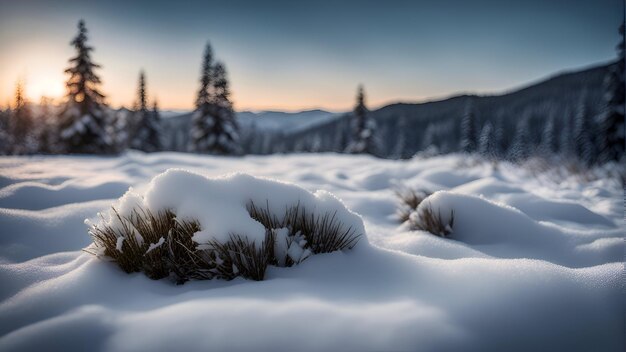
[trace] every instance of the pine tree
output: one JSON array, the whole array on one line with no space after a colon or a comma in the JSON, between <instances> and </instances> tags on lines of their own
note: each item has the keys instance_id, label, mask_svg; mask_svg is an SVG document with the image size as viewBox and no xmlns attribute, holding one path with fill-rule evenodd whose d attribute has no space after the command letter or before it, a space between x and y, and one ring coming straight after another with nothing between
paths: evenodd
<instances>
[{"instance_id":1,"label":"pine tree","mask_svg":"<svg viewBox=\"0 0 626 352\"><path fill-rule=\"evenodd\" d=\"M11 154L21 154L30 153L36 151L36 141L34 137L34 122L31 110L24 94L24 85L21 80L16 84L15 101L15 107L12 111L10 119L10 127L11 149Z\"/></svg>"},{"instance_id":2,"label":"pine tree","mask_svg":"<svg viewBox=\"0 0 626 352\"><path fill-rule=\"evenodd\" d=\"M196 99L196 110L192 117L192 128L190 134L190 139L189 150L193 152L208 152L208 147L205 142L209 137L209 131L212 126L211 109L211 101L210 92L212 80L213 56L212 49L209 43L207 43L203 57L200 82L201 86Z\"/></svg>"},{"instance_id":3,"label":"pine tree","mask_svg":"<svg viewBox=\"0 0 626 352\"><path fill-rule=\"evenodd\" d=\"M212 148L214 153L223 154L237 154L241 153L239 130L230 96L230 89L225 66L222 62L216 62L214 69L214 102L215 108L214 122L212 132L216 137L216 142Z\"/></svg>"},{"instance_id":4,"label":"pine tree","mask_svg":"<svg viewBox=\"0 0 626 352\"><path fill-rule=\"evenodd\" d=\"M517 125L515 135L511 146L508 152L508 159L514 161L520 161L524 160L530 156L530 149L528 131L528 117L522 117L519 121Z\"/></svg>"},{"instance_id":5,"label":"pine tree","mask_svg":"<svg viewBox=\"0 0 626 352\"><path fill-rule=\"evenodd\" d=\"M571 119L569 110L565 115L561 129L559 135L559 153L563 159L570 159L574 157L575 146L574 145Z\"/></svg>"},{"instance_id":6,"label":"pine tree","mask_svg":"<svg viewBox=\"0 0 626 352\"><path fill-rule=\"evenodd\" d=\"M493 153L496 158L503 158L507 149L506 141L505 137L504 118L504 114L500 109L496 114L494 125L494 149Z\"/></svg>"},{"instance_id":7,"label":"pine tree","mask_svg":"<svg viewBox=\"0 0 626 352\"><path fill-rule=\"evenodd\" d=\"M624 121L625 117L625 70L625 25L623 20L619 30L621 36L620 41L617 47L618 55L618 61L612 66L608 75L605 80L605 110L601 116L600 125L600 135L602 136L601 151L601 159L604 161L618 160L623 157L625 150L625 134L626 134Z\"/></svg>"},{"instance_id":8,"label":"pine tree","mask_svg":"<svg viewBox=\"0 0 626 352\"><path fill-rule=\"evenodd\" d=\"M595 146L593 142L593 125L585 101L585 95L583 95L579 104L574 121L574 133L573 133L575 149L575 154L584 164L588 166L594 163L596 153Z\"/></svg>"},{"instance_id":9,"label":"pine tree","mask_svg":"<svg viewBox=\"0 0 626 352\"><path fill-rule=\"evenodd\" d=\"M63 145L63 151L71 153L113 153L113 147L111 137L107 128L109 118L104 100L104 95L99 92L98 87L101 82L97 74L93 71L101 66L92 62L91 55L93 48L87 45L87 30L82 19L78 25L78 33L71 43L76 50L77 55L70 59L70 67L64 71L70 76L66 84L68 89L67 102L59 117L60 133L60 141Z\"/></svg>"},{"instance_id":10,"label":"pine tree","mask_svg":"<svg viewBox=\"0 0 626 352\"><path fill-rule=\"evenodd\" d=\"M201 85L196 102L196 110L192 118L192 125L190 147L191 151L202 153L225 154L241 154L241 148L239 138L239 129L235 119L235 115L230 98L230 89L224 64L218 62L213 65L213 56L211 46L207 44L204 55L200 81Z\"/></svg>"},{"instance_id":11,"label":"pine tree","mask_svg":"<svg viewBox=\"0 0 626 352\"><path fill-rule=\"evenodd\" d=\"M475 116L473 106L473 100L469 99L467 105L466 104L464 115L461 122L461 141L460 146L462 152L471 153L477 150L477 136Z\"/></svg>"},{"instance_id":12,"label":"pine tree","mask_svg":"<svg viewBox=\"0 0 626 352\"><path fill-rule=\"evenodd\" d=\"M368 109L365 104L365 95L363 85L358 86L357 103L353 111L351 123L352 125L352 137L346 149L346 152L351 153L366 153L374 155L378 155L380 148L375 132L376 128L376 123L369 115Z\"/></svg>"},{"instance_id":13,"label":"pine tree","mask_svg":"<svg viewBox=\"0 0 626 352\"><path fill-rule=\"evenodd\" d=\"M53 114L51 105L52 99L44 97L42 97L40 103L40 112L38 118L38 127L36 133L37 138L39 141L39 152L46 154L56 153L58 133L56 124L53 118Z\"/></svg>"},{"instance_id":14,"label":"pine tree","mask_svg":"<svg viewBox=\"0 0 626 352\"><path fill-rule=\"evenodd\" d=\"M553 116L549 116L546 121L543 129L540 144L539 149L542 155L546 157L550 157L554 154L556 150L555 139L555 133L554 118Z\"/></svg>"},{"instance_id":15,"label":"pine tree","mask_svg":"<svg viewBox=\"0 0 626 352\"><path fill-rule=\"evenodd\" d=\"M485 157L491 159L495 159L495 151L496 147L495 145L494 130L490 122L488 120L483 127L480 134L479 141L478 152Z\"/></svg>"},{"instance_id":16,"label":"pine tree","mask_svg":"<svg viewBox=\"0 0 626 352\"><path fill-rule=\"evenodd\" d=\"M437 128L436 124L431 122L427 126L424 132L422 142L422 148L420 148L424 150L429 149L438 149L438 146L436 145L437 137Z\"/></svg>"},{"instance_id":17,"label":"pine tree","mask_svg":"<svg viewBox=\"0 0 626 352\"><path fill-rule=\"evenodd\" d=\"M153 111L149 111L147 104L146 91L146 86L145 73L141 70L139 79L138 98L138 105L135 118L136 124L133 140L130 147L147 152L155 152L162 149L160 138L161 133L160 124L160 117L158 111L158 105L156 101L154 103Z\"/></svg>"}]
</instances>

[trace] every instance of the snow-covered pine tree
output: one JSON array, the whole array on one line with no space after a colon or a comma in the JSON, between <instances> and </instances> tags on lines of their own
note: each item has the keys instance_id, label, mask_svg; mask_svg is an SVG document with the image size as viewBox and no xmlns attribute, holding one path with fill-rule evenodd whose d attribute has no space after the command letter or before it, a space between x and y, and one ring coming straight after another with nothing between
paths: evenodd
<instances>
[{"instance_id":1,"label":"snow-covered pine tree","mask_svg":"<svg viewBox=\"0 0 626 352\"><path fill-rule=\"evenodd\" d=\"M55 119L53 118L52 103L52 99L46 97L42 97L40 103L40 111L38 115L38 124L36 133L39 143L39 152L46 154L51 154L56 153L58 133Z\"/></svg>"},{"instance_id":2,"label":"snow-covered pine tree","mask_svg":"<svg viewBox=\"0 0 626 352\"><path fill-rule=\"evenodd\" d=\"M579 160L588 166L592 165L596 160L596 149L593 140L593 131L594 127L585 100L585 93L580 99L580 101L574 119L574 126L573 135L574 139L575 153Z\"/></svg>"},{"instance_id":3,"label":"snow-covered pine tree","mask_svg":"<svg viewBox=\"0 0 626 352\"><path fill-rule=\"evenodd\" d=\"M211 115L212 105L212 96L213 54L211 46L207 42L203 57L200 82L201 84L196 101L196 109L192 117L192 124L190 134L189 147L189 151L194 152L208 152L208 139L211 138L209 132L213 122Z\"/></svg>"},{"instance_id":4,"label":"snow-covered pine tree","mask_svg":"<svg viewBox=\"0 0 626 352\"><path fill-rule=\"evenodd\" d=\"M495 150L496 149L495 142L494 133L494 129L488 120L483 127L481 131L479 139L478 152L486 158L491 159L495 159L496 155Z\"/></svg>"},{"instance_id":5,"label":"snow-covered pine tree","mask_svg":"<svg viewBox=\"0 0 626 352\"><path fill-rule=\"evenodd\" d=\"M131 124L134 112L126 108L122 107L112 114L109 127L109 134L113 143L112 143L115 147L116 152L121 152L130 146L132 128L133 124Z\"/></svg>"},{"instance_id":6,"label":"snow-covered pine tree","mask_svg":"<svg viewBox=\"0 0 626 352\"><path fill-rule=\"evenodd\" d=\"M134 136L131 145L132 148L146 152L155 152L161 150L162 147L160 139L160 124L157 104L155 100L153 111L149 111L147 104L146 91L146 86L145 73L141 70L139 79L138 98L138 107L134 114L138 115L134 119L137 123L133 134Z\"/></svg>"},{"instance_id":7,"label":"snow-covered pine tree","mask_svg":"<svg viewBox=\"0 0 626 352\"><path fill-rule=\"evenodd\" d=\"M380 149L376 134L376 123L369 115L368 109L365 104L365 95L363 86L359 84L357 96L357 102L352 115L351 124L352 134L351 139L346 148L346 152L355 154L362 153L366 153L374 155L378 155Z\"/></svg>"},{"instance_id":8,"label":"snow-covered pine tree","mask_svg":"<svg viewBox=\"0 0 626 352\"><path fill-rule=\"evenodd\" d=\"M190 151L201 153L226 154L237 154L241 152L239 141L238 127L230 98L230 91L225 68L223 64L219 62L213 65L213 54L210 44L207 44L204 54L200 81L201 85L196 102L196 110L192 118L192 129L190 135Z\"/></svg>"},{"instance_id":9,"label":"snow-covered pine tree","mask_svg":"<svg viewBox=\"0 0 626 352\"><path fill-rule=\"evenodd\" d=\"M91 55L93 48L87 45L87 30L83 20L80 20L78 26L78 34L71 42L77 52L76 56L70 59L70 67L64 71L70 76L66 84L68 90L67 101L59 117L59 124L60 130L59 141L64 152L73 153L109 153L114 152L112 140L107 127L110 117L108 116L104 99L104 95L99 92L98 87L101 82L99 76L93 71L101 66L92 62Z\"/></svg>"},{"instance_id":10,"label":"snow-covered pine tree","mask_svg":"<svg viewBox=\"0 0 626 352\"><path fill-rule=\"evenodd\" d=\"M601 149L601 160L604 161L618 160L624 156L625 148L625 97L626 93L625 88L625 59L625 25L623 20L619 30L621 36L620 41L617 47L618 55L618 59L616 63L612 65L610 71L605 80L605 110L601 115L600 123Z\"/></svg>"},{"instance_id":11,"label":"snow-covered pine tree","mask_svg":"<svg viewBox=\"0 0 626 352\"><path fill-rule=\"evenodd\" d=\"M223 154L239 154L242 152L240 144L239 127L237 123L232 103L230 99L230 87L228 82L226 69L223 63L218 61L215 65L214 70L213 84L214 88L214 98L213 102L215 115L213 116L214 122L211 131L212 134L216 136L214 144L210 148L212 153Z\"/></svg>"},{"instance_id":12,"label":"snow-covered pine tree","mask_svg":"<svg viewBox=\"0 0 626 352\"><path fill-rule=\"evenodd\" d=\"M495 157L499 159L504 157L505 155L507 145L506 144L505 132L504 123L504 112L501 110L497 110L494 123L494 150L493 152Z\"/></svg>"},{"instance_id":13,"label":"snow-covered pine tree","mask_svg":"<svg viewBox=\"0 0 626 352\"><path fill-rule=\"evenodd\" d=\"M431 122L427 125L423 135L421 150L425 150L430 148L433 149L437 148L436 142L437 140L437 127L435 123Z\"/></svg>"},{"instance_id":14,"label":"snow-covered pine tree","mask_svg":"<svg viewBox=\"0 0 626 352\"><path fill-rule=\"evenodd\" d=\"M571 112L567 111L565 114L560 131L559 136L559 153L561 158L568 159L573 159L575 152L575 144L573 138L572 126L571 119Z\"/></svg>"},{"instance_id":15,"label":"snow-covered pine tree","mask_svg":"<svg viewBox=\"0 0 626 352\"><path fill-rule=\"evenodd\" d=\"M471 153L476 151L478 145L477 140L478 138L476 129L476 125L474 109L473 104L473 99L470 98L467 102L462 120L461 121L461 135L460 148L462 152Z\"/></svg>"},{"instance_id":16,"label":"snow-covered pine tree","mask_svg":"<svg viewBox=\"0 0 626 352\"><path fill-rule=\"evenodd\" d=\"M512 161L520 161L524 160L530 156L530 149L528 132L528 116L522 116L522 118L518 121L513 141L509 149L507 154L507 158Z\"/></svg>"},{"instance_id":17,"label":"snow-covered pine tree","mask_svg":"<svg viewBox=\"0 0 626 352\"><path fill-rule=\"evenodd\" d=\"M15 107L12 111L10 119L11 154L23 154L35 152L37 148L34 136L34 124L32 111L25 97L23 83L20 79L16 85L15 100Z\"/></svg>"},{"instance_id":18,"label":"snow-covered pine tree","mask_svg":"<svg viewBox=\"0 0 626 352\"><path fill-rule=\"evenodd\" d=\"M554 117L550 114L547 119L543 128L539 148L540 153L545 157L549 157L553 156L556 150L555 139L555 132Z\"/></svg>"}]
</instances>

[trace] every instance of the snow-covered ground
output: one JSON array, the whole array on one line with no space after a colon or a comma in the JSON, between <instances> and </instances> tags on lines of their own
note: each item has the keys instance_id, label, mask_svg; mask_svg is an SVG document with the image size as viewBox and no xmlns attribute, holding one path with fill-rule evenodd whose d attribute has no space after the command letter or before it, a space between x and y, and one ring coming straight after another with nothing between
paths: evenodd
<instances>
[{"instance_id":1,"label":"snow-covered ground","mask_svg":"<svg viewBox=\"0 0 626 352\"><path fill-rule=\"evenodd\" d=\"M97 350L112 351L276 350L293 351L311 350L512 351L622 351L624 346L623 294L624 218L622 184L605 178L583 183L573 177L554 182L503 163L496 171L488 163L468 162L456 155L406 161L380 160L365 156L321 154L233 158L208 157L171 153L144 154L131 152L119 157L13 157L0 160L0 350ZM107 209L132 186L138 194L145 193L152 178L170 168L181 168L212 177L237 171L294 183L310 191L325 190L334 194L363 219L367 238L352 250L312 256L296 267L268 269L265 281L194 281L178 286L167 280L153 281L141 274L126 275L115 264L97 259L81 250L91 243L84 218L95 220L97 213ZM396 201L393 190L397 183L438 192L425 201L443 214L455 210L454 232L449 240L406 229L395 221Z\"/></svg>"}]
</instances>

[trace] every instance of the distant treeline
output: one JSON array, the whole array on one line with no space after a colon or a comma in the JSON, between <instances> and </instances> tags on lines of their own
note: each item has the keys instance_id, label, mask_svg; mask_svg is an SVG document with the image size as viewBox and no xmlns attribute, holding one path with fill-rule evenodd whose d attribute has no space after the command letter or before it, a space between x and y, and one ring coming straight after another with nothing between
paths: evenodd
<instances>
[{"instance_id":1,"label":"distant treeline","mask_svg":"<svg viewBox=\"0 0 626 352\"><path fill-rule=\"evenodd\" d=\"M233 109L225 65L214 58L211 46L207 43L202 60L199 88L194 111L190 118L176 124L163 122L156 102L148 103L145 73L140 71L136 106L131 110L113 110L108 108L99 89L100 80L95 71L100 67L91 60L92 47L87 44L87 32L84 22L79 21L77 36L71 41L77 54L69 60L66 101L59 107L44 99L36 109L24 97L22 84L18 83L13 107L0 112L0 154L66 153L113 154L131 148L149 152L167 150L226 155L285 153L292 152L330 152L365 153L384 158L409 158L417 153L434 154L457 152L479 153L487 158L521 161L533 156L576 160L588 165L620 160L624 153L624 24L620 28L621 40L617 47L618 60L613 64L575 73L566 74L516 92L498 96L461 96L442 101L420 104L393 104L374 111L367 110L363 86L359 86L355 107L351 113L295 132L264 131L240 127Z\"/></svg>"}]
</instances>

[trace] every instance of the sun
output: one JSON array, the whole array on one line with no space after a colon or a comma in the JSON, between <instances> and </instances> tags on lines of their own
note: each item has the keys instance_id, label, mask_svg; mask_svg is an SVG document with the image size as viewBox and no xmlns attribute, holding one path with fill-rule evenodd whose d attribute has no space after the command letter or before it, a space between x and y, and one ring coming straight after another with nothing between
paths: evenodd
<instances>
[{"instance_id":1,"label":"sun","mask_svg":"<svg viewBox=\"0 0 626 352\"><path fill-rule=\"evenodd\" d=\"M27 98L31 101L38 102L43 97L58 99L64 95L64 81L56 77L41 75L27 77L25 89Z\"/></svg>"}]
</instances>

